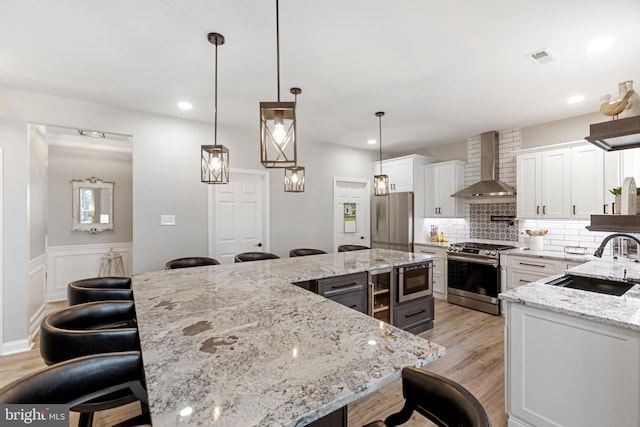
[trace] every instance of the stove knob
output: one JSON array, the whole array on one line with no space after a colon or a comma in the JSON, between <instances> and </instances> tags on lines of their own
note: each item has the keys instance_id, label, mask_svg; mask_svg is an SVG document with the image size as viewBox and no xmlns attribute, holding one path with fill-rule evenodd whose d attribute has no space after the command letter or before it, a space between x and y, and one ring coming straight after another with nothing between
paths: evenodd
<instances>
[{"instance_id":1,"label":"stove knob","mask_svg":"<svg viewBox=\"0 0 640 427\"><path fill-rule=\"evenodd\" d=\"M491 251L491 255L494 256L498 255L497 254L497 252L498 251L495 250Z\"/></svg>"},{"instance_id":2,"label":"stove knob","mask_svg":"<svg viewBox=\"0 0 640 427\"><path fill-rule=\"evenodd\" d=\"M491 255L491 251L489 250L485 250L485 254L487 255Z\"/></svg>"}]
</instances>

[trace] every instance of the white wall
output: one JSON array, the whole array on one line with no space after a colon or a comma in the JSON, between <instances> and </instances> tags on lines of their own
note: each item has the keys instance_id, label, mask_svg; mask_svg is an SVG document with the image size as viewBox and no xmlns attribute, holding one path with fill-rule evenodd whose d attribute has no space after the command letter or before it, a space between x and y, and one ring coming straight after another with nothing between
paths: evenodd
<instances>
[{"instance_id":1,"label":"white wall","mask_svg":"<svg viewBox=\"0 0 640 427\"><path fill-rule=\"evenodd\" d=\"M5 342L21 340L28 336L27 291L29 242L28 238L27 193L29 161L27 123L41 123L74 128L94 129L133 136L133 273L163 268L164 263L178 254L207 254L207 186L199 181L200 145L212 142L213 124L185 120L121 109L47 95L4 88L0 88L0 146L4 148L5 176L11 178L6 180L4 190L4 259L2 312ZM328 148L303 140L299 147L300 164L308 168L308 187L303 195L285 195L282 191L282 170L272 171L271 229L272 249L281 254L295 245L318 245L329 249L328 239L332 232L331 187L333 175L358 178L370 178L375 152L332 146ZM258 130L231 129L219 126L218 141L230 148L230 161L233 168L262 169L259 160ZM168 227L159 225L160 214L176 214L176 226ZM296 210L284 208L295 205Z\"/></svg>"},{"instance_id":2,"label":"white wall","mask_svg":"<svg viewBox=\"0 0 640 427\"><path fill-rule=\"evenodd\" d=\"M29 153L30 159L28 167L29 171L29 184L28 188L29 196L29 225L30 233L29 238L30 242L30 246L29 260L32 261L36 258L46 253L45 243L47 219L46 203L47 199L47 145L42 126L33 125L29 125L28 130L29 134L28 139L30 142Z\"/></svg>"}]
</instances>

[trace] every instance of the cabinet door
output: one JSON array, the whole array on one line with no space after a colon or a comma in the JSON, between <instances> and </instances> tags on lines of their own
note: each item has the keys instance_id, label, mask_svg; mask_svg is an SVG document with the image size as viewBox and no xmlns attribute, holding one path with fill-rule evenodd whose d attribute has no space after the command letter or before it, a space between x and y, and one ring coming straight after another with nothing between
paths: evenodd
<instances>
[{"instance_id":1,"label":"cabinet door","mask_svg":"<svg viewBox=\"0 0 640 427\"><path fill-rule=\"evenodd\" d=\"M614 151L610 152L604 152L604 165L603 206L599 213L606 214L613 214L612 203L614 203L614 195L609 190L622 184L621 174L621 160L622 152L618 151Z\"/></svg>"},{"instance_id":2,"label":"cabinet door","mask_svg":"<svg viewBox=\"0 0 640 427\"><path fill-rule=\"evenodd\" d=\"M398 192L414 191L414 161L411 157L406 159L399 159L394 161L394 179L390 178L390 182L393 182L393 191Z\"/></svg>"},{"instance_id":3,"label":"cabinet door","mask_svg":"<svg viewBox=\"0 0 640 427\"><path fill-rule=\"evenodd\" d=\"M462 188L463 180L464 168L456 164L446 164L436 169L438 187L437 191L439 202L439 215L446 217L455 217L462 215L462 209L463 199L451 197L451 195Z\"/></svg>"},{"instance_id":4,"label":"cabinet door","mask_svg":"<svg viewBox=\"0 0 640 427\"><path fill-rule=\"evenodd\" d=\"M517 217L525 219L528 218L539 218L541 215L541 190L542 186L541 167L541 157L540 153L530 153L530 154L517 155Z\"/></svg>"},{"instance_id":5,"label":"cabinet door","mask_svg":"<svg viewBox=\"0 0 640 427\"><path fill-rule=\"evenodd\" d=\"M542 171L542 217L550 219L566 219L571 217L570 200L570 151L568 148L543 152L541 161Z\"/></svg>"},{"instance_id":6,"label":"cabinet door","mask_svg":"<svg viewBox=\"0 0 640 427\"><path fill-rule=\"evenodd\" d=\"M438 215L438 206L437 202L438 194L437 190L438 186L436 170L435 166L430 165L425 167L424 172L424 178L425 206L424 215L427 217L433 217Z\"/></svg>"},{"instance_id":7,"label":"cabinet door","mask_svg":"<svg viewBox=\"0 0 640 427\"><path fill-rule=\"evenodd\" d=\"M604 182L603 178L604 174L604 151L598 147L591 145L587 146L571 147L571 217L577 219L589 219L591 214L597 214L602 213L604 202Z\"/></svg>"}]
</instances>

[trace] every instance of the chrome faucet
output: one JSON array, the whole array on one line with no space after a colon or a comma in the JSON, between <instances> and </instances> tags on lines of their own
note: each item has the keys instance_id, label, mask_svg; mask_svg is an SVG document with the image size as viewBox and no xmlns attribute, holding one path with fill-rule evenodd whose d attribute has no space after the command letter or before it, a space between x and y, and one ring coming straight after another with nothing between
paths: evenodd
<instances>
[{"instance_id":1,"label":"chrome faucet","mask_svg":"<svg viewBox=\"0 0 640 427\"><path fill-rule=\"evenodd\" d=\"M600 245L594 253L594 256L601 258L604 250L608 242L612 239L618 237L622 237L633 240L638 244L639 252L640 250L640 239L633 235L625 233L614 233L604 238Z\"/></svg>"}]
</instances>

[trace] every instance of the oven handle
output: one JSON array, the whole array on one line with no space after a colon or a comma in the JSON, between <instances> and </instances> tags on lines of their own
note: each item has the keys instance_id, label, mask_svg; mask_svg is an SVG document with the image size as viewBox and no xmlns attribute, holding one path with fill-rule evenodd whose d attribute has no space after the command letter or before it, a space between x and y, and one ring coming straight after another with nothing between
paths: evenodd
<instances>
[{"instance_id":1,"label":"oven handle","mask_svg":"<svg viewBox=\"0 0 640 427\"><path fill-rule=\"evenodd\" d=\"M497 268L499 264L498 260L485 259L479 258L471 258L452 255L448 255L448 260L458 261L465 262L474 263L478 264L489 265Z\"/></svg>"}]
</instances>

